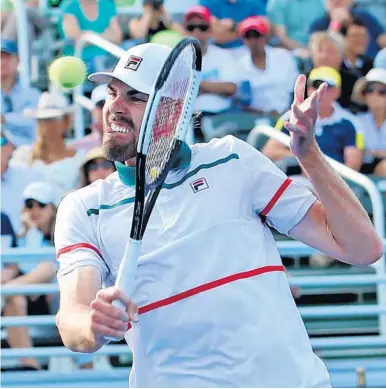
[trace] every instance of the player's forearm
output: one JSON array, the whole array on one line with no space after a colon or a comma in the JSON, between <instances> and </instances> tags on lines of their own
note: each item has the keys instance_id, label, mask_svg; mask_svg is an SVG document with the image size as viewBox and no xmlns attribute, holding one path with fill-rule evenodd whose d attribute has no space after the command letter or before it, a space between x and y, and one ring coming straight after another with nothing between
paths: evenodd
<instances>
[{"instance_id":1,"label":"player's forearm","mask_svg":"<svg viewBox=\"0 0 386 389\"><path fill-rule=\"evenodd\" d=\"M92 353L101 348L101 347L108 342L102 338L97 339L91 330L91 324L90 307L79 304L70 311L59 310L56 316L56 324L57 326L64 345L69 349L76 352Z\"/></svg>"},{"instance_id":2,"label":"player's forearm","mask_svg":"<svg viewBox=\"0 0 386 389\"><path fill-rule=\"evenodd\" d=\"M382 256L383 246L381 241L375 231L367 214L354 194L349 188L344 181L333 169L325 159L315 142L308 153L298 160L299 161L310 180L325 210L327 226L337 243L345 254L345 261L356 265L373 263Z\"/></svg>"}]
</instances>

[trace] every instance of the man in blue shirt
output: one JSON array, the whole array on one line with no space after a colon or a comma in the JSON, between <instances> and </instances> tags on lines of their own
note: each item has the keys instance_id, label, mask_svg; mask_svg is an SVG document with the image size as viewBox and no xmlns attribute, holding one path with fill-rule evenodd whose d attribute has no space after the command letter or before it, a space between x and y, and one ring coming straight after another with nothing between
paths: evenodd
<instances>
[{"instance_id":1,"label":"man in blue shirt","mask_svg":"<svg viewBox=\"0 0 386 389\"><path fill-rule=\"evenodd\" d=\"M379 50L380 49L386 47L386 33L382 26L377 19L368 12L359 8L352 8L354 1L352 0L326 0L326 7L328 12L320 18L314 21L310 28L310 34L316 31L320 31L329 30L339 32L343 26L347 26L351 21L353 17L361 20L366 26L369 32L369 43L366 54L373 59Z\"/></svg>"},{"instance_id":2,"label":"man in blue shirt","mask_svg":"<svg viewBox=\"0 0 386 389\"><path fill-rule=\"evenodd\" d=\"M28 87L24 87L17 81L17 69L19 61L18 54L18 49L16 43L8 40L1 40L1 122L2 130L16 147L26 144L32 144L35 138L35 120L24 117L23 112L25 108L36 108L41 93L36 88Z\"/></svg>"},{"instance_id":3,"label":"man in blue shirt","mask_svg":"<svg viewBox=\"0 0 386 389\"><path fill-rule=\"evenodd\" d=\"M200 4L208 8L214 17L213 24L213 29L214 43L223 48L230 49L238 56L238 48L244 47L241 39L239 39L237 31L237 24L243 20L251 16L255 16L266 15L266 2L261 0L201 0Z\"/></svg>"}]
</instances>

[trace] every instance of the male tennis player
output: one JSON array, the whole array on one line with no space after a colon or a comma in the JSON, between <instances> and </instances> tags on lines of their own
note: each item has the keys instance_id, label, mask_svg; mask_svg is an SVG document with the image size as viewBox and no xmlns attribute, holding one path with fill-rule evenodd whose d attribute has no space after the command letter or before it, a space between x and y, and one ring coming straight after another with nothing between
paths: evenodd
<instances>
[{"instance_id":1,"label":"male tennis player","mask_svg":"<svg viewBox=\"0 0 386 389\"><path fill-rule=\"evenodd\" d=\"M286 124L292 138L292 150L312 182L319 198L314 197L307 189L291 181L269 160L249 145L231 136L183 148L152 213L144 238L133 296L127 296L113 286L131 227L134 186L134 166L137 139L148 96L155 78L169 52L165 46L146 44L131 48L120 60L112 73L98 73L90 76L91 80L108 83L108 96L103 110L104 120L103 146L106 158L116 160L117 172L65 197L58 211L55 239L59 263L60 306L57 322L64 344L70 349L82 352L94 352L105 344L104 336L126 338L135 356L129 385L140 387L329 387L330 381L325 365L312 351L309 339L291 293L283 266L268 224L280 231L347 263L368 265L382 256L382 244L359 202L343 181L328 165L315 142L313 128L326 85L322 86L304 102L305 77L300 75L295 86L295 96L290 119ZM117 298L127 305L125 312L110 303Z\"/></svg>"}]
</instances>

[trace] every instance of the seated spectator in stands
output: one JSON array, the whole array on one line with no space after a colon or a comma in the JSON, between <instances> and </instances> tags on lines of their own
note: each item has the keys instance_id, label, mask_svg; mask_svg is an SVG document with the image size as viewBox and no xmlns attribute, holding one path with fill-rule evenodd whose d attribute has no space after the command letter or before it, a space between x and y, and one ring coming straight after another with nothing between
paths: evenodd
<instances>
[{"instance_id":1,"label":"seated spectator in stands","mask_svg":"<svg viewBox=\"0 0 386 389\"><path fill-rule=\"evenodd\" d=\"M62 38L66 39L66 44L63 51L63 55L72 55L74 52L74 46L83 33L88 32L92 32L109 41L118 45L122 43L123 36L121 28L117 19L116 7L114 1L108 0L103 1L93 0L66 0L60 6L62 16L59 22L59 32ZM104 50L96 46L88 45L83 48L82 58L88 65L88 72L105 70L107 61L109 57Z\"/></svg>"},{"instance_id":2,"label":"seated spectator in stands","mask_svg":"<svg viewBox=\"0 0 386 389\"><path fill-rule=\"evenodd\" d=\"M39 38L43 31L48 29L51 25L50 21L39 8L39 0L28 0L24 1L27 20L27 34L29 46L29 53L31 53L33 43ZM17 14L11 2L11 7L8 11L6 17L2 20L1 27L2 39L4 39L17 42L18 36L18 31Z\"/></svg>"},{"instance_id":3,"label":"seated spectator in stands","mask_svg":"<svg viewBox=\"0 0 386 389\"><path fill-rule=\"evenodd\" d=\"M310 1L298 0L293 0L289 1L285 0L269 0L267 6L267 15L272 25L272 35L278 38L280 44L285 48L290 50L302 48L308 52L307 48L309 36L308 35L308 31L312 22L324 14L325 10L324 3L325 0L314 0Z\"/></svg>"},{"instance_id":4,"label":"seated spectator in stands","mask_svg":"<svg viewBox=\"0 0 386 389\"><path fill-rule=\"evenodd\" d=\"M386 48L385 48L381 50L380 50L376 56L374 60L374 67L386 69Z\"/></svg>"},{"instance_id":5,"label":"seated spectator in stands","mask_svg":"<svg viewBox=\"0 0 386 389\"><path fill-rule=\"evenodd\" d=\"M39 178L39 176L33 169L17 166L9 166L9 162L11 159L15 148L5 135L1 134L1 203L1 210L10 218L11 224L16 233L20 231L21 227L20 215L24 204L22 194L26 186L31 182Z\"/></svg>"},{"instance_id":6,"label":"seated spectator in stands","mask_svg":"<svg viewBox=\"0 0 386 389\"><path fill-rule=\"evenodd\" d=\"M116 170L115 165L112 161L106 160L104 157L103 151L101 147L97 147L89 152L86 156L81 167L80 180L80 187L86 186L100 179L104 179L111 174Z\"/></svg>"},{"instance_id":7,"label":"seated spectator in stands","mask_svg":"<svg viewBox=\"0 0 386 389\"><path fill-rule=\"evenodd\" d=\"M292 53L285 49L279 48L274 48L267 45L267 38L269 31L269 21L264 17L249 17L239 24L239 33L250 52L242 57L236 63L237 71L242 79L249 81L252 89L252 101L250 106L245 109L253 112L260 113L265 116L275 119L289 108L291 101L293 86L298 75L296 63Z\"/></svg>"},{"instance_id":8,"label":"seated spectator in stands","mask_svg":"<svg viewBox=\"0 0 386 389\"><path fill-rule=\"evenodd\" d=\"M353 18L349 25L342 27L341 32L344 37L344 59L341 68L342 73L353 76L350 79L350 84L346 82L344 92L347 99L351 96L354 85L357 79L366 75L373 66L373 59L365 55L368 44L368 31L366 26L359 18ZM346 101L342 104L346 106ZM352 107L350 108L353 110L356 108ZM346 77L346 81L350 78Z\"/></svg>"},{"instance_id":9,"label":"seated spectator in stands","mask_svg":"<svg viewBox=\"0 0 386 389\"><path fill-rule=\"evenodd\" d=\"M163 0L143 0L143 14L138 18L131 19L129 23L129 34L131 38L138 39L143 39L144 41L148 41L158 32L171 29L183 33L183 28L177 23L172 21L170 16L165 7Z\"/></svg>"},{"instance_id":10,"label":"seated spectator in stands","mask_svg":"<svg viewBox=\"0 0 386 389\"><path fill-rule=\"evenodd\" d=\"M359 171L362 165L363 151L364 145L363 134L357 124L355 116L348 111L342 108L336 101L339 96L341 88L341 78L339 74L335 69L327 67L321 67L312 70L308 78L307 87L309 95L316 90L321 83L328 82L328 88L325 93L323 99L319 104L319 115L314 129L316 141L324 154L353 169ZM278 161L292 156L291 151L281 143L270 138L263 149L263 153L269 158L274 161ZM289 117L288 111L277 123L276 128L288 134L288 131L284 127L284 123ZM296 167L287 172L287 174L301 174L300 167Z\"/></svg>"},{"instance_id":11,"label":"seated spectator in stands","mask_svg":"<svg viewBox=\"0 0 386 389\"><path fill-rule=\"evenodd\" d=\"M40 98L37 110L29 110L25 111L25 115L37 119L37 138L32 146L23 146L15 150L13 157L10 163L14 166L25 166L30 167L40 173L44 180L55 184L65 192L74 189L77 185L79 168L87 151L82 150L76 151L65 143L65 135L71 127L71 118L72 108L65 97L58 93L54 93L44 92Z\"/></svg>"},{"instance_id":12,"label":"seated spectator in stands","mask_svg":"<svg viewBox=\"0 0 386 389\"><path fill-rule=\"evenodd\" d=\"M342 83L341 93L338 102L343 108L350 109L352 108L351 94L353 86L358 78L356 74L349 70L343 65L344 53L344 39L341 34L332 32L324 31L326 32L316 32L312 35L310 41L311 59L314 68L325 66L333 68L340 72ZM305 75L309 75L307 71Z\"/></svg>"},{"instance_id":13,"label":"seated spectator in stands","mask_svg":"<svg viewBox=\"0 0 386 389\"><path fill-rule=\"evenodd\" d=\"M316 31L323 31L327 30L339 32L343 26L348 26L354 18L360 19L366 26L369 32L369 43L366 54L373 59L379 50L380 49L386 47L386 34L384 29L377 19L368 12L357 7L352 9L354 0L326 0L327 13L323 16L313 22L310 28L310 34Z\"/></svg>"},{"instance_id":14,"label":"seated spectator in stands","mask_svg":"<svg viewBox=\"0 0 386 389\"><path fill-rule=\"evenodd\" d=\"M22 86L18 79L18 73L17 69L19 64L18 49L16 43L2 39L1 44L1 124L2 130L8 137L12 139L13 145L18 146L28 144L32 144L35 138L35 124L34 120L23 117L23 110L27 108L31 108L35 107L40 96L40 92L36 88Z\"/></svg>"},{"instance_id":15,"label":"seated spectator in stands","mask_svg":"<svg viewBox=\"0 0 386 389\"><path fill-rule=\"evenodd\" d=\"M83 149L89 151L96 147L100 147L102 145L103 125L103 119L102 112L104 104L106 99L107 93L106 85L99 85L95 88L94 88L91 94L91 101L94 106L92 113L91 133L87 135L80 139L78 139L68 142L68 145L75 150L79 150Z\"/></svg>"},{"instance_id":16,"label":"seated spectator in stands","mask_svg":"<svg viewBox=\"0 0 386 389\"><path fill-rule=\"evenodd\" d=\"M357 118L364 132L365 142L365 162L361 170L364 174L372 174L386 178L386 69L375 68L370 70L364 79L358 80L353 93L353 98L357 103L365 105L368 109L367 113L358 114Z\"/></svg>"},{"instance_id":17,"label":"seated spectator in stands","mask_svg":"<svg viewBox=\"0 0 386 389\"><path fill-rule=\"evenodd\" d=\"M56 213L56 208L60 200L59 192L48 182L34 182L27 186L23 194L24 202L24 209L22 213L22 221L25 229L22 235L19 239L19 246L24 247L35 248L52 246L53 231ZM53 262L40 262L36 267L36 263L29 264L24 262L18 266L19 272L11 279L5 283L5 287L9 287L42 283L51 283L55 278L56 270L56 264ZM17 295L7 297L4 312L4 316L18 316L50 314L50 307L47 295L33 296L27 296ZM31 348L33 345L27 327L7 327L8 338L7 338L9 346L13 348ZM40 370L42 367L36 358L29 357L20 359L23 370Z\"/></svg>"},{"instance_id":18,"label":"seated spectator in stands","mask_svg":"<svg viewBox=\"0 0 386 389\"><path fill-rule=\"evenodd\" d=\"M242 55L248 52L238 34L238 24L242 21L249 17L254 16L266 15L266 4L261 0L200 0L200 5L207 7L214 17L213 24L213 34L214 44L226 49L229 49L236 58L240 58L241 54Z\"/></svg>"},{"instance_id":19,"label":"seated spectator in stands","mask_svg":"<svg viewBox=\"0 0 386 389\"><path fill-rule=\"evenodd\" d=\"M196 101L195 111L201 112L203 116L209 116L229 110L232 104L232 97L235 93L237 89L236 80L238 76L237 69L234 65L234 60L231 54L226 50L209 43L212 36L212 20L210 12L206 7L200 6L194 6L187 11L184 18L184 26L186 31L186 35L190 35L200 41L203 55L202 71L199 95ZM198 127L194 129L198 132Z\"/></svg>"}]
</instances>

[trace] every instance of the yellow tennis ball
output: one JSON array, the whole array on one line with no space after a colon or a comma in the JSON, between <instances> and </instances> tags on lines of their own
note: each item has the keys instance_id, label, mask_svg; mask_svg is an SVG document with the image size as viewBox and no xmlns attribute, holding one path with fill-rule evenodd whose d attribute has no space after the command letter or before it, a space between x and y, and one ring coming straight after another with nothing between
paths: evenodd
<instances>
[{"instance_id":1,"label":"yellow tennis ball","mask_svg":"<svg viewBox=\"0 0 386 389\"><path fill-rule=\"evenodd\" d=\"M158 169L156 167L152 167L150 171L150 176L153 180L158 174Z\"/></svg>"},{"instance_id":2,"label":"yellow tennis ball","mask_svg":"<svg viewBox=\"0 0 386 389\"><path fill-rule=\"evenodd\" d=\"M52 83L61 88L68 89L72 89L83 83L86 78L87 74L87 69L85 63L80 59L76 57L72 56L67 56L56 59L50 66L48 72L49 78Z\"/></svg>"}]
</instances>

